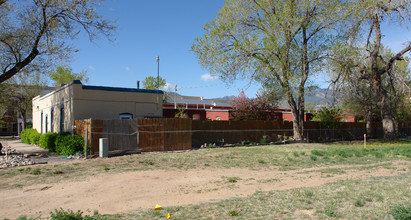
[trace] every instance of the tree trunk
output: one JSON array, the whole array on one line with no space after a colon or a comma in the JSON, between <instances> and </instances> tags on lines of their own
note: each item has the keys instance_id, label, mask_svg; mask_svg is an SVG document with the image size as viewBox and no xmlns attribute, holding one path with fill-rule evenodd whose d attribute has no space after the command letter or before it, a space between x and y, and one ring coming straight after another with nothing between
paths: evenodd
<instances>
[{"instance_id":1,"label":"tree trunk","mask_svg":"<svg viewBox=\"0 0 411 220\"><path fill-rule=\"evenodd\" d=\"M367 114L366 123L366 128L367 136L368 138L372 138L373 136L373 134L371 124L372 118L372 114L371 110L368 110Z\"/></svg>"},{"instance_id":2,"label":"tree trunk","mask_svg":"<svg viewBox=\"0 0 411 220\"><path fill-rule=\"evenodd\" d=\"M24 130L26 128L27 124L26 114L22 112L20 113L22 120L22 130Z\"/></svg>"},{"instance_id":3,"label":"tree trunk","mask_svg":"<svg viewBox=\"0 0 411 220\"><path fill-rule=\"evenodd\" d=\"M293 119L293 138L294 140L299 141L303 140L303 119L302 121L299 112L296 108L291 108Z\"/></svg>"},{"instance_id":4,"label":"tree trunk","mask_svg":"<svg viewBox=\"0 0 411 220\"><path fill-rule=\"evenodd\" d=\"M392 111L391 98L389 93L385 91L381 94L381 108L382 124L384 132L384 139L388 140L392 140L397 138L396 137L392 115Z\"/></svg>"}]
</instances>

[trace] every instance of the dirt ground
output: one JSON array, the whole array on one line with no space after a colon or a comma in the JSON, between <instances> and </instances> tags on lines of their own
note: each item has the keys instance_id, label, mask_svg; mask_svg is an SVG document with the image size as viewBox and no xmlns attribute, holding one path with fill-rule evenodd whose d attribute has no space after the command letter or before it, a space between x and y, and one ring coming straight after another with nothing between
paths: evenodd
<instances>
[{"instance_id":1,"label":"dirt ground","mask_svg":"<svg viewBox=\"0 0 411 220\"><path fill-rule=\"evenodd\" d=\"M162 170L140 171L114 174L104 173L97 176L89 177L83 181L77 181L69 180L61 182L48 184L38 184L16 189L5 189L0 191L1 204L0 209L0 217L13 219L23 214L29 217L42 215L44 217L48 216L50 211L61 208L75 210L97 210L102 214L128 213L140 208L153 208L157 203L164 207L197 204L205 202L211 202L234 197L246 197L258 191L265 191L284 190L303 187L313 187L340 180L361 179L382 176L394 176L409 172L411 161L396 161L390 166L398 169L387 169L382 166L371 169L357 169L362 165L333 166L290 171L270 170L262 170L256 171L238 168L226 169L192 169L187 171L175 169L169 170ZM320 172L328 168L342 168L345 172L330 173ZM229 177L239 177L238 182L231 183L226 179Z\"/></svg>"}]
</instances>

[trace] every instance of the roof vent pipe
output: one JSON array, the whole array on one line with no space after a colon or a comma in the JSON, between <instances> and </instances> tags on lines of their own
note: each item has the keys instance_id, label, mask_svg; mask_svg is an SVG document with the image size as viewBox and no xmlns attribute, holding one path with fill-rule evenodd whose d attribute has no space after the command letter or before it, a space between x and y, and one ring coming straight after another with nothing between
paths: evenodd
<instances>
[{"instance_id":1,"label":"roof vent pipe","mask_svg":"<svg viewBox=\"0 0 411 220\"><path fill-rule=\"evenodd\" d=\"M137 80L137 89L140 89L140 82L141 81Z\"/></svg>"}]
</instances>

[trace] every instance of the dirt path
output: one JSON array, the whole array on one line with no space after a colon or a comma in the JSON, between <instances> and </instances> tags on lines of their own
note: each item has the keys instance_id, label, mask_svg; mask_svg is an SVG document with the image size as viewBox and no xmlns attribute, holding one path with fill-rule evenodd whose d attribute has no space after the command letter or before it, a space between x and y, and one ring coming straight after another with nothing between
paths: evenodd
<instances>
[{"instance_id":1,"label":"dirt path","mask_svg":"<svg viewBox=\"0 0 411 220\"><path fill-rule=\"evenodd\" d=\"M259 190L264 191L283 190L304 187L313 187L340 180L355 179L365 179L380 176L393 176L410 172L411 161L397 161L392 164L396 169L388 169L383 166L377 166L372 169L359 169L361 165L314 168L294 171L264 170L260 171L253 171L246 169L197 169L185 171L179 170L160 170L131 172L116 174L102 174L83 181L71 181L49 184L41 184L15 189L0 191L1 204L0 208L1 218L7 217L13 219L23 214L29 216L48 216L50 211L60 208L76 210L98 210L101 214L127 213L139 208L153 208L156 204L160 204L164 207L194 204L216 201L233 197L244 197L252 194ZM323 172L328 168L343 169L345 172ZM226 177L237 177L240 179L235 183L229 183Z\"/></svg>"}]
</instances>

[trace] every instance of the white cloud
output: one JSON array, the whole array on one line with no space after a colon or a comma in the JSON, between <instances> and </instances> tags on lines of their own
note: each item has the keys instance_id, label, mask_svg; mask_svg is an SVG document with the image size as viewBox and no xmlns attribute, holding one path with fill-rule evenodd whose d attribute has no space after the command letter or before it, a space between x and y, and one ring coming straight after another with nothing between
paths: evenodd
<instances>
[{"instance_id":1,"label":"white cloud","mask_svg":"<svg viewBox=\"0 0 411 220\"><path fill-rule=\"evenodd\" d=\"M201 80L206 81L213 81L217 79L217 76L209 74L205 74L201 75Z\"/></svg>"},{"instance_id":2,"label":"white cloud","mask_svg":"<svg viewBox=\"0 0 411 220\"><path fill-rule=\"evenodd\" d=\"M135 72L128 66L126 66L125 69L126 71L132 74Z\"/></svg>"},{"instance_id":3,"label":"white cloud","mask_svg":"<svg viewBox=\"0 0 411 220\"><path fill-rule=\"evenodd\" d=\"M159 89L170 92L174 92L175 90L176 85L175 84L165 83L167 84ZM180 87L177 86L177 91L180 90Z\"/></svg>"},{"instance_id":4,"label":"white cloud","mask_svg":"<svg viewBox=\"0 0 411 220\"><path fill-rule=\"evenodd\" d=\"M95 67L91 65L89 65L88 68L93 71L95 71Z\"/></svg>"}]
</instances>

